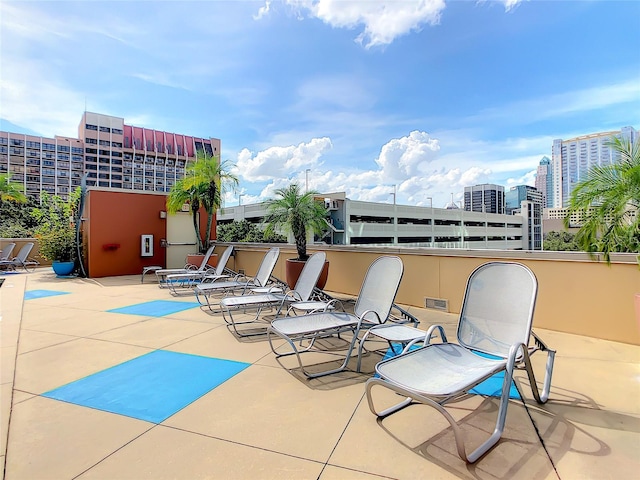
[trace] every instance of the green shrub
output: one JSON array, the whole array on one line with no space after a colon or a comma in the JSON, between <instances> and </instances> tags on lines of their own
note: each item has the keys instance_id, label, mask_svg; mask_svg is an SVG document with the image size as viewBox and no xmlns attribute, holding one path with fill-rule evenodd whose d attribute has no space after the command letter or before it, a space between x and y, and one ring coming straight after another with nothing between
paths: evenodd
<instances>
[{"instance_id":1,"label":"green shrub","mask_svg":"<svg viewBox=\"0 0 640 480\"><path fill-rule=\"evenodd\" d=\"M39 244L40 254L49 261L61 261L66 262L71 261L75 261L76 255L76 251L75 232L70 228L60 228L52 230L48 233L39 235Z\"/></svg>"}]
</instances>

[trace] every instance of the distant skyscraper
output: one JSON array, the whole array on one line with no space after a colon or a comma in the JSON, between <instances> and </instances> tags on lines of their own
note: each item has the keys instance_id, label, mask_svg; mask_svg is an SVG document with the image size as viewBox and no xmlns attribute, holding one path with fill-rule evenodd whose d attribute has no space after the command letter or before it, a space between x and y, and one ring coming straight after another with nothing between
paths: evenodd
<instances>
[{"instance_id":1,"label":"distant skyscraper","mask_svg":"<svg viewBox=\"0 0 640 480\"><path fill-rule=\"evenodd\" d=\"M39 198L41 190L64 198L80 184L83 175L87 174L87 185L129 190L168 192L176 181L184 176L185 169L189 162L194 160L197 151L201 150L211 155L220 155L220 140L213 138L206 139L127 125L122 118L84 111L78 130L78 138L60 137L48 138L0 131L0 173L10 172L12 180L22 183L27 195Z\"/></svg>"},{"instance_id":2,"label":"distant skyscraper","mask_svg":"<svg viewBox=\"0 0 640 480\"><path fill-rule=\"evenodd\" d=\"M582 136L567 140L557 139L553 141L551 166L553 187L551 204L549 204L549 193L547 189L547 207L559 208L568 206L570 196L577 183L585 179L590 168L597 165L602 166L613 164L619 162L619 155L608 148L607 141L613 136L629 140L632 144L638 141L638 131L629 126L617 131L600 132Z\"/></svg>"},{"instance_id":3,"label":"distant skyscraper","mask_svg":"<svg viewBox=\"0 0 640 480\"><path fill-rule=\"evenodd\" d=\"M504 187L493 184L482 184L464 188L464 211L470 211L503 214L505 213L505 208Z\"/></svg>"},{"instance_id":4,"label":"distant skyscraper","mask_svg":"<svg viewBox=\"0 0 640 480\"><path fill-rule=\"evenodd\" d=\"M526 201L530 201L542 207L543 203L543 197L541 192L537 190L537 188L527 185L519 185L510 188L505 194L506 214L511 215L513 211L521 208L521 202Z\"/></svg>"},{"instance_id":5,"label":"distant skyscraper","mask_svg":"<svg viewBox=\"0 0 640 480\"><path fill-rule=\"evenodd\" d=\"M542 202L543 208L550 208L553 204L553 177L551 167L551 160L545 155L541 160L537 169L535 180L535 188L542 194Z\"/></svg>"},{"instance_id":6,"label":"distant skyscraper","mask_svg":"<svg viewBox=\"0 0 640 480\"><path fill-rule=\"evenodd\" d=\"M540 250L542 247L542 226L543 194L534 187L527 185L519 185L510 188L510 190L505 193L506 215L519 215L525 218L523 224L527 248L531 250Z\"/></svg>"}]
</instances>

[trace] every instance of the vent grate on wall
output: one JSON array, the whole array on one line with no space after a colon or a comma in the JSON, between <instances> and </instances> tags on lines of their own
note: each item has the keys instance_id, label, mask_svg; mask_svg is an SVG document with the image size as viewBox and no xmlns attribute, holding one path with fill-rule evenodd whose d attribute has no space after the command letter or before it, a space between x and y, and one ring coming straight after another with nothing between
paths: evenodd
<instances>
[{"instance_id":1,"label":"vent grate on wall","mask_svg":"<svg viewBox=\"0 0 640 480\"><path fill-rule=\"evenodd\" d=\"M449 312L448 305L448 300L435 298L425 297L425 307L428 309L433 309L445 312Z\"/></svg>"}]
</instances>

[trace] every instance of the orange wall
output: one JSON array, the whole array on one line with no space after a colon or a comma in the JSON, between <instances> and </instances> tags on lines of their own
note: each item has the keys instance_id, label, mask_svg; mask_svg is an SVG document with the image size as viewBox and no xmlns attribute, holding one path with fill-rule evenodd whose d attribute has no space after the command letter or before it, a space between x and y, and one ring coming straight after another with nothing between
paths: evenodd
<instances>
[{"instance_id":1,"label":"orange wall","mask_svg":"<svg viewBox=\"0 0 640 480\"><path fill-rule=\"evenodd\" d=\"M166 195L128 192L89 190L84 213L85 221L83 225L88 277L99 277L134 274L140 274L144 266L156 265L165 266L165 248L160 248L160 239L166 238L166 219L160 219L160 211L165 211ZM143 234L154 234L153 257L141 257L141 238ZM102 246L107 244L117 244L121 246L115 250L107 251Z\"/></svg>"},{"instance_id":2,"label":"orange wall","mask_svg":"<svg viewBox=\"0 0 640 480\"><path fill-rule=\"evenodd\" d=\"M84 214L85 221L83 226L87 273L89 277L99 277L136 274L141 274L143 267L154 265L165 267L166 263L166 249L160 246L160 239L166 239L166 219L160 218L160 211L166 211L166 194L151 192L126 192L109 190L89 189ZM153 257L141 257L141 237L145 233L154 235ZM200 223L202 232L206 231L206 210L200 209ZM214 214L211 239L216 240L216 219ZM107 244L117 244L121 246L115 250L106 250L102 247Z\"/></svg>"}]
</instances>

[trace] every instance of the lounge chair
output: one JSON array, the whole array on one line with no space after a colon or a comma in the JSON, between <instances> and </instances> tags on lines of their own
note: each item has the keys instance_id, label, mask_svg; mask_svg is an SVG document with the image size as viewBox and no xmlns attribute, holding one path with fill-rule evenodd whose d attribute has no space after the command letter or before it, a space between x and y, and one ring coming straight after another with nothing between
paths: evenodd
<instances>
[{"instance_id":1,"label":"lounge chair","mask_svg":"<svg viewBox=\"0 0 640 480\"><path fill-rule=\"evenodd\" d=\"M258 269L254 277L250 278L243 275L238 275L231 280L223 279L199 284L193 289L197 300L203 307L206 306L213 311L217 311L218 302L212 303L211 298L213 296L219 297L230 292L237 292L240 294L248 293L252 288L269 287L270 282L273 283L271 276L277 262L279 255L279 248L274 247L266 252Z\"/></svg>"},{"instance_id":2,"label":"lounge chair","mask_svg":"<svg viewBox=\"0 0 640 480\"><path fill-rule=\"evenodd\" d=\"M202 272L214 268L208 265L209 260L214 251L215 245L212 245L206 253L200 266L190 264L186 264L183 268L169 269L160 269L155 271L158 281L159 288L168 288L167 276L169 275L192 272Z\"/></svg>"},{"instance_id":3,"label":"lounge chair","mask_svg":"<svg viewBox=\"0 0 640 480\"><path fill-rule=\"evenodd\" d=\"M403 273L403 265L400 257L390 256L383 256L376 259L368 269L355 305L354 313L328 311L299 316L276 318L268 328L268 338L272 351L279 357L295 355L302 373L310 378L327 375L345 370L350 359L352 352L361 332L375 325L383 324L389 316ZM316 340L343 334L344 333L352 334L342 364L338 367L319 372L309 372L304 366L301 359L302 353L319 351L331 355L336 355L336 352L315 348ZM273 344L273 336L285 339L291 350L280 354ZM306 342L306 348L301 347Z\"/></svg>"},{"instance_id":4,"label":"lounge chair","mask_svg":"<svg viewBox=\"0 0 640 480\"><path fill-rule=\"evenodd\" d=\"M276 308L276 318L281 312L284 306L294 302L306 302L311 298L325 263L326 257L325 252L316 252L306 261L294 289L283 292L281 288L275 287L273 291L259 292L249 294L227 296L221 299L220 304L224 319L228 326L239 336L249 336L265 334L265 331L243 330L239 331L236 326L244 324L260 323L266 327L265 323L260 320L260 315L265 308ZM233 313L238 311L245 313L249 311L255 311L255 316L248 320L237 320L237 314L235 320Z\"/></svg>"},{"instance_id":5,"label":"lounge chair","mask_svg":"<svg viewBox=\"0 0 640 480\"><path fill-rule=\"evenodd\" d=\"M214 281L223 278L227 278L237 273L225 268L233 251L234 246L228 246L219 258L215 269L209 268L194 270L186 272L166 275L165 280L173 295L179 294L179 289L192 288L201 282Z\"/></svg>"},{"instance_id":6,"label":"lounge chair","mask_svg":"<svg viewBox=\"0 0 640 480\"><path fill-rule=\"evenodd\" d=\"M16 244L12 242L5 245L0 254L0 262L10 260L12 254Z\"/></svg>"},{"instance_id":7,"label":"lounge chair","mask_svg":"<svg viewBox=\"0 0 640 480\"><path fill-rule=\"evenodd\" d=\"M457 331L458 343L448 343L442 327L435 325L430 328L425 339L425 346L379 363L375 369L380 378L372 378L366 382L366 394L371 412L380 417L385 417L414 403L430 405L444 415L452 427L459 456L468 463L475 462L493 447L500 438L504 427L514 367L524 365L537 403L546 403L549 394L555 351L548 349L534 334L535 346L530 347L532 321L537 293L537 281L533 273L523 265L515 263L493 262L478 267L471 275L467 283ZM463 435L455 420L444 407L447 403L464 398L472 388L501 371L505 372L496 424L492 435L470 454L466 453ZM385 387L407 398L400 403L381 411L375 408L371 390L376 386ZM546 375L541 396L538 391L529 356L537 350L547 351ZM429 344L431 335L435 330L439 330L444 342Z\"/></svg>"},{"instance_id":8,"label":"lounge chair","mask_svg":"<svg viewBox=\"0 0 640 480\"><path fill-rule=\"evenodd\" d=\"M29 255L34 246L34 242L26 242L21 248L16 256L9 260L0 261L0 268L4 269L13 270L15 271L18 267L22 267L25 271L30 272L34 271L39 262L29 257Z\"/></svg>"}]
</instances>

